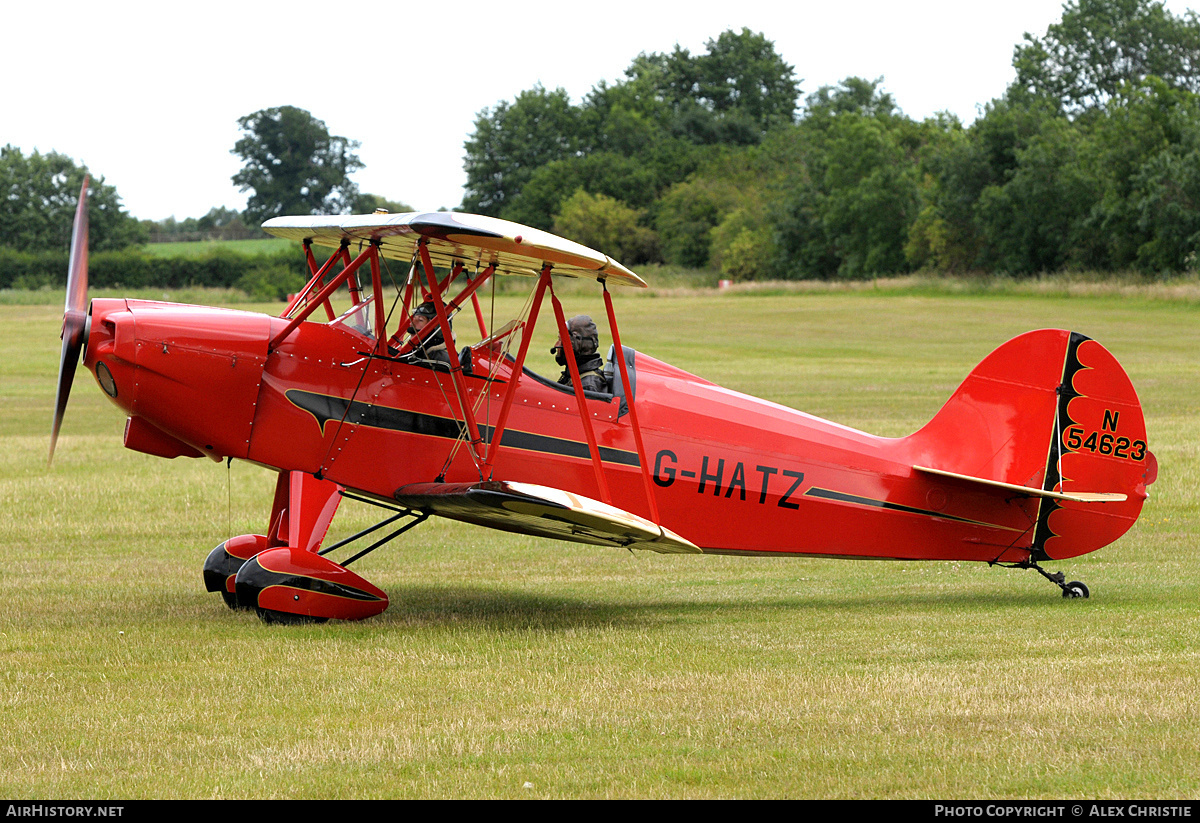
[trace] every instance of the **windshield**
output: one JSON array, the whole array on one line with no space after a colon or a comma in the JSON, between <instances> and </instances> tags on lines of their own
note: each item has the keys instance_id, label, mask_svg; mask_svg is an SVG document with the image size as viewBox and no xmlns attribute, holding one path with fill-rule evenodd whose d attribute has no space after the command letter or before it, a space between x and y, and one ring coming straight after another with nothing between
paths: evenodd
<instances>
[{"instance_id":1,"label":"windshield","mask_svg":"<svg viewBox=\"0 0 1200 823\"><path fill-rule=\"evenodd\" d=\"M357 303L343 313L334 320L329 322L333 325L338 325L373 339L375 338L373 305L374 295Z\"/></svg>"}]
</instances>

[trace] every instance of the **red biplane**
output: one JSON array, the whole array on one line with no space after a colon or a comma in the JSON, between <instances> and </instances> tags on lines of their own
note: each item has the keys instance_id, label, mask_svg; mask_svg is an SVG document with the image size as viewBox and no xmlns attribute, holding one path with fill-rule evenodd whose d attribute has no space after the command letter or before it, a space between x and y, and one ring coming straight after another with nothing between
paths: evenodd
<instances>
[{"instance_id":1,"label":"red biplane","mask_svg":"<svg viewBox=\"0 0 1200 823\"><path fill-rule=\"evenodd\" d=\"M1134 524L1157 472L1137 395L1123 369L1098 342L1067 330L1030 331L1000 346L975 369L930 423L906 438L877 437L729 390L622 345L608 286L646 287L635 273L596 251L538 230L475 214L445 213L276 218L263 225L269 233L302 242L312 277L280 316L132 299L86 299L86 208L81 197L70 269L51 457L79 354L103 391L128 415L124 445L155 456L248 460L279 473L267 534L232 537L213 550L204 565L204 581L232 606L256 609L265 620L359 619L379 614L388 606L387 594L346 566L433 515L514 532L576 542L668 552L978 561L1039 571L1070 597L1088 597L1087 587L1039 565L1091 552L1116 540ZM543 378L524 366L538 317L551 313L561 341L572 339L554 282L563 277L598 280L613 340L600 391L584 390L573 347L564 346L569 384ZM530 277L532 295L523 314L500 328L487 328L478 298L494 277ZM343 496L387 509L380 524L325 549L321 546ZM378 532L383 536L338 564L328 555ZM446 351L439 361L423 355L423 344L440 333ZM423 303L433 321L410 335L409 317ZM334 250L321 265L312 245Z\"/></svg>"}]
</instances>

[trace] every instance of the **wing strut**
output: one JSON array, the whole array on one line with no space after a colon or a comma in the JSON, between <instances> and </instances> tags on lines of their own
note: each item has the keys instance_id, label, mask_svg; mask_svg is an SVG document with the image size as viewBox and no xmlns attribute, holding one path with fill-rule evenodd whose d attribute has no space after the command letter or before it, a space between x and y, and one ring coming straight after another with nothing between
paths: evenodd
<instances>
[{"instance_id":1,"label":"wing strut","mask_svg":"<svg viewBox=\"0 0 1200 823\"><path fill-rule=\"evenodd\" d=\"M468 280L468 285L452 300L446 304L447 318L450 313L459 311L468 297L474 299L479 288L489 281L497 267L493 264L487 267L475 280ZM429 324L418 333L409 337L398 350L400 355L406 354L414 349L427 336L433 333L435 329L441 329L440 325ZM424 258L421 265L425 263ZM406 311L410 307L406 306Z\"/></svg>"},{"instance_id":2,"label":"wing strut","mask_svg":"<svg viewBox=\"0 0 1200 823\"><path fill-rule=\"evenodd\" d=\"M293 331L312 314L317 307L327 301L332 294L342 283L347 281L364 262L377 256L377 248L371 244L343 269L336 277L323 287L316 297L305 306L295 317L291 319L286 327L269 342L268 351L272 351Z\"/></svg>"},{"instance_id":3,"label":"wing strut","mask_svg":"<svg viewBox=\"0 0 1200 823\"><path fill-rule=\"evenodd\" d=\"M563 350L568 367L593 466L602 501L607 504L612 505L611 496L605 476L596 438L589 415L574 351L562 306L555 293L552 282L550 288L551 300L555 315Z\"/></svg>"},{"instance_id":4,"label":"wing strut","mask_svg":"<svg viewBox=\"0 0 1200 823\"><path fill-rule=\"evenodd\" d=\"M476 292L471 292L471 299L479 328L481 340L486 339L489 335L488 329L484 319L481 306ZM473 282L468 274L468 284Z\"/></svg>"},{"instance_id":5,"label":"wing strut","mask_svg":"<svg viewBox=\"0 0 1200 823\"><path fill-rule=\"evenodd\" d=\"M314 289L321 289L321 282L337 262L342 259L342 254L350 244L350 240L343 240L340 248L334 253L318 268L317 261L312 252L312 238L307 236L304 240L304 260L308 265L309 282L288 302L287 306L279 316L288 317L301 303L308 305L308 297ZM337 315L333 310L333 305L327 299L323 304L325 308L325 316L327 320L333 320Z\"/></svg>"},{"instance_id":6,"label":"wing strut","mask_svg":"<svg viewBox=\"0 0 1200 823\"><path fill-rule=\"evenodd\" d=\"M388 341L389 346L398 347L402 346L408 323L414 307L414 298L417 290L416 263L418 254L414 251L403 289L403 300L402 311L395 331Z\"/></svg>"},{"instance_id":7,"label":"wing strut","mask_svg":"<svg viewBox=\"0 0 1200 823\"><path fill-rule=\"evenodd\" d=\"M475 459L476 466L482 471L483 441L469 398L462 372L462 367L449 323L446 306L442 298L442 290L437 278L428 249L428 242L423 238L418 244L419 253L426 272L430 291L443 337L450 360L450 374L464 422L467 428L470 441L469 446ZM446 281L447 286L453 275L449 275Z\"/></svg>"},{"instance_id":8,"label":"wing strut","mask_svg":"<svg viewBox=\"0 0 1200 823\"><path fill-rule=\"evenodd\" d=\"M630 415L640 467L652 521L658 525L660 520L652 484L634 398L635 392L628 390L626 400ZM614 309L606 281L601 279L605 304L614 345L614 358L618 362L622 384L628 387L633 385L630 380L623 347L621 343Z\"/></svg>"},{"instance_id":9,"label":"wing strut","mask_svg":"<svg viewBox=\"0 0 1200 823\"><path fill-rule=\"evenodd\" d=\"M542 268L526 324L521 336L521 341L516 359L512 369L512 376L509 382L493 434L483 469L483 475L486 480L492 480L493 467L506 426L523 370L523 365L532 337L532 331L535 326L545 291L551 280L551 264L545 263Z\"/></svg>"}]
</instances>

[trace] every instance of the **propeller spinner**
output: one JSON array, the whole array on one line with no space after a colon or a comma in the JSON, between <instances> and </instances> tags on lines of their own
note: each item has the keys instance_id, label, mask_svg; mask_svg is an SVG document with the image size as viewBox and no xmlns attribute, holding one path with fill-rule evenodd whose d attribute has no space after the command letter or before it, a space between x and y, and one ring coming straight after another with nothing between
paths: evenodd
<instances>
[{"instance_id":1,"label":"propeller spinner","mask_svg":"<svg viewBox=\"0 0 1200 823\"><path fill-rule=\"evenodd\" d=\"M62 345L48 464L52 461L57 440L75 372L86 337L88 323L87 300L88 238L87 195L90 179L85 175L74 220L72 235L62 333Z\"/></svg>"}]
</instances>

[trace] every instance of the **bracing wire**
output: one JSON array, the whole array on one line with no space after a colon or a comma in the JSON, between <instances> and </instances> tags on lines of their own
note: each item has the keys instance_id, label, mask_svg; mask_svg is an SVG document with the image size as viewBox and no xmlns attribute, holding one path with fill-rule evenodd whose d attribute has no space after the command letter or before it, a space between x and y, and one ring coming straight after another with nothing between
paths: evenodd
<instances>
[{"instance_id":1,"label":"bracing wire","mask_svg":"<svg viewBox=\"0 0 1200 823\"><path fill-rule=\"evenodd\" d=\"M356 382L355 387L338 422L334 435L331 439L325 454L319 464L318 475L323 474L334 445L339 439L342 429L366 378L377 355L373 349L366 355L363 368ZM397 296L385 320L383 329L375 329L376 343L376 348L390 321L391 315L400 296L398 291ZM393 286L397 285L384 256L378 255L388 273ZM365 306L366 301L361 300L361 285L358 297L360 297L359 306ZM382 294L374 294L372 299L381 300ZM354 280L358 281L358 275L355 271Z\"/></svg>"},{"instance_id":2,"label":"bracing wire","mask_svg":"<svg viewBox=\"0 0 1200 823\"><path fill-rule=\"evenodd\" d=\"M490 420L491 387L499 371L500 364L507 359L518 337L531 332L527 323L528 316L532 308L533 293L527 295L525 302L517 315L519 322L516 328L505 339L503 347L498 356L494 357L489 356L489 367L485 389L477 399L472 410L477 416L484 404L488 403L488 422ZM466 424L462 421L459 428L459 436L452 446L441 470L441 475L445 475L467 437ZM493 278L492 287L491 305L489 309L489 333L495 333L495 296L496 284ZM482 472L483 467L471 449L472 457L481 480L485 479ZM443 399L448 401L443 389ZM441 391L440 378L438 384ZM491 424L485 421L485 426Z\"/></svg>"},{"instance_id":3,"label":"bracing wire","mask_svg":"<svg viewBox=\"0 0 1200 823\"><path fill-rule=\"evenodd\" d=\"M227 537L232 536L232 508L231 485L231 473L232 455L226 458L226 468L227 503L226 518L227 524L225 532Z\"/></svg>"}]
</instances>

